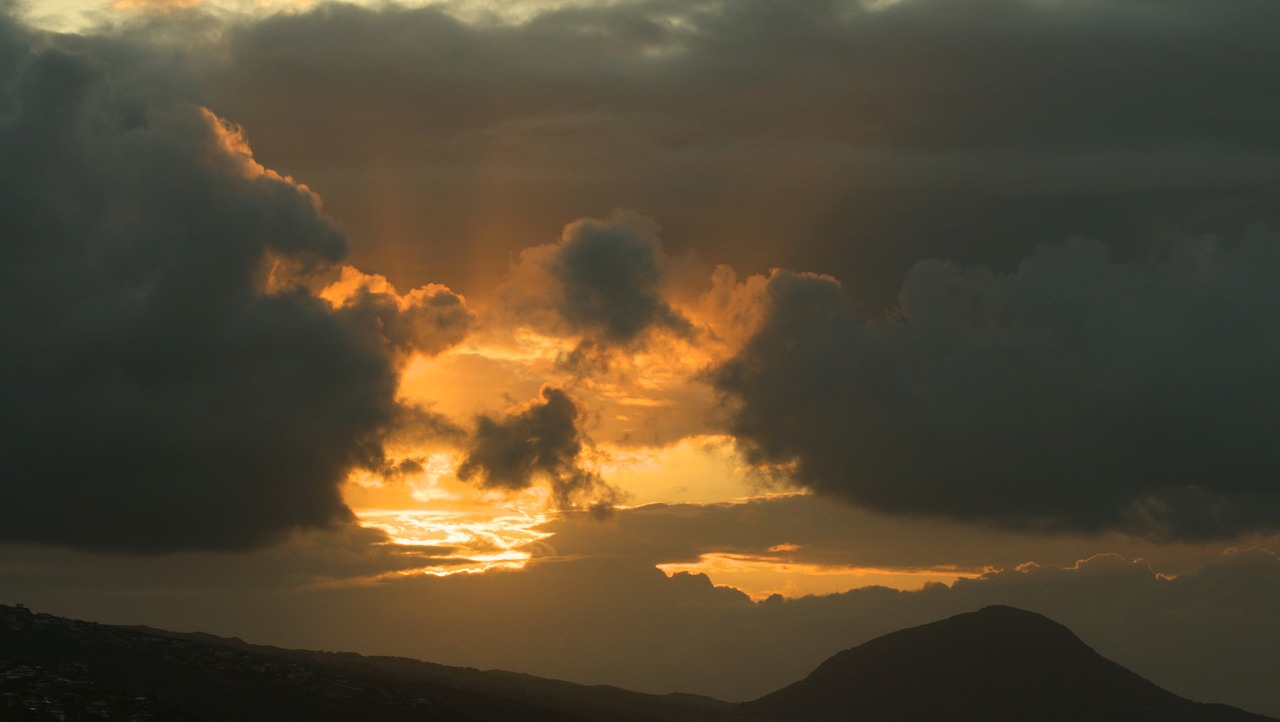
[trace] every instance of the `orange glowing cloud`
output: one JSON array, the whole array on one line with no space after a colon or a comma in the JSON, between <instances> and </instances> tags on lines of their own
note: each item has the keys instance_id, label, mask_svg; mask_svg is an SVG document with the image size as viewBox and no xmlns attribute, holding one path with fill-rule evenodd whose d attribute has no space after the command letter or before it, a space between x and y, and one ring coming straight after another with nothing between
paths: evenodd
<instances>
[{"instance_id":1,"label":"orange glowing cloud","mask_svg":"<svg viewBox=\"0 0 1280 722\"><path fill-rule=\"evenodd\" d=\"M758 602L775 594L788 598L839 593L862 587L878 586L902 590L915 590L934 583L950 584L961 578L975 578L981 576L983 569L962 569L952 566L921 568L895 568L828 565L794 562L783 556L716 552L702 554L697 562L658 564L658 568L670 576L682 572L707 575L715 584L734 587ZM800 549L797 545L784 544L774 548L783 553Z\"/></svg>"},{"instance_id":2,"label":"orange glowing cloud","mask_svg":"<svg viewBox=\"0 0 1280 722\"><path fill-rule=\"evenodd\" d=\"M466 337L474 320L474 314L468 306L465 298L440 284L428 284L402 294L383 276L365 273L351 266L343 266L338 279L320 291L319 296L328 301L340 315L349 316L378 331L386 345L397 352L401 361L414 354L433 356L453 347Z\"/></svg>"},{"instance_id":3,"label":"orange glowing cloud","mask_svg":"<svg viewBox=\"0 0 1280 722\"><path fill-rule=\"evenodd\" d=\"M202 107L198 110L214 132L214 136L219 145L218 150L239 165L242 173L247 178L264 177L288 183L308 192L317 210L321 204L320 197L312 192L309 187L296 181L292 177L284 175L264 166L256 160L244 129L239 125L219 116L207 108ZM120 0L124 2L140 2L151 5L164 3L159 0ZM193 4L197 4L201 0L194 0ZM180 0L186 2L191 0Z\"/></svg>"}]
</instances>

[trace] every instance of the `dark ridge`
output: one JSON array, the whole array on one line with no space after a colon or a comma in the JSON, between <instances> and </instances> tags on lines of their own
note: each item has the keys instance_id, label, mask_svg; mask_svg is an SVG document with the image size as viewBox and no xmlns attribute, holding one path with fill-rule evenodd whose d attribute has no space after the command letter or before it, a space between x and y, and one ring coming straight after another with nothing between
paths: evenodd
<instances>
[{"instance_id":1,"label":"dark ridge","mask_svg":"<svg viewBox=\"0 0 1280 722\"><path fill-rule=\"evenodd\" d=\"M650 695L604 686L586 686L515 673L451 667L397 657L366 657L358 654L280 649L201 633L183 634L141 627L117 627L33 613L25 608L0 606L0 720L92 720L96 719L255 722L405 722L412 721L503 722L712 722L729 718L733 704L694 695Z\"/></svg>"},{"instance_id":2,"label":"dark ridge","mask_svg":"<svg viewBox=\"0 0 1280 722\"><path fill-rule=\"evenodd\" d=\"M737 706L694 694L648 695L607 686L586 686L515 673L444 666L410 659L285 649L250 644L239 639L82 622L0 605L0 714L4 721L105 719L199 721L403 721L723 722L746 720L877 722L1082 722L1278 722L1226 706L1193 703L1168 692L1096 654L1065 627L1037 614L1007 607L993 607L889 634L831 657L804 680L752 702Z\"/></svg>"},{"instance_id":3,"label":"dark ridge","mask_svg":"<svg viewBox=\"0 0 1280 722\"><path fill-rule=\"evenodd\" d=\"M1261 722L1272 719L1223 705L1194 703L1171 693L1097 654L1065 627L1041 615L1007 606L990 606L977 611L885 635L831 657L804 680L737 708L743 718L767 720L870 722L1082 722Z\"/></svg>"}]
</instances>

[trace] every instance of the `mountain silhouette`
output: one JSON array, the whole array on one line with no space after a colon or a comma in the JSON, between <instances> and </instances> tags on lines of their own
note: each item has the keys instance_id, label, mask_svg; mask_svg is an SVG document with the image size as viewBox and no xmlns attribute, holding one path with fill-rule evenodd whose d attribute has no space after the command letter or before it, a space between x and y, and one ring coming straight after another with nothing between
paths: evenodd
<instances>
[{"instance_id":1,"label":"mountain silhouette","mask_svg":"<svg viewBox=\"0 0 1280 722\"><path fill-rule=\"evenodd\" d=\"M831 657L805 679L737 708L743 719L862 722L1260 722L1274 719L1223 705L1194 703L1167 691L1096 653L1065 627L1041 615L1007 606L990 606L977 611L884 635Z\"/></svg>"},{"instance_id":2,"label":"mountain silhouette","mask_svg":"<svg viewBox=\"0 0 1280 722\"><path fill-rule=\"evenodd\" d=\"M588 686L508 672L444 666L403 658L285 649L198 633L186 634L141 627L108 626L0 605L0 719L4 722L124 720L163 722L716 722L730 718L733 704L697 695L649 695L607 686Z\"/></svg>"},{"instance_id":3,"label":"mountain silhouette","mask_svg":"<svg viewBox=\"0 0 1280 722\"><path fill-rule=\"evenodd\" d=\"M162 720L178 722L576 722L818 722L1006 722L1280 722L1223 705L1193 703L1164 690L1095 653L1066 628L1038 614L1007 607L994 607L886 635L831 657L804 680L754 701L737 705L697 695L649 695L607 686L588 686L509 672L452 667L395 657L285 649L209 635L96 624L0 605L0 720Z\"/></svg>"}]
</instances>

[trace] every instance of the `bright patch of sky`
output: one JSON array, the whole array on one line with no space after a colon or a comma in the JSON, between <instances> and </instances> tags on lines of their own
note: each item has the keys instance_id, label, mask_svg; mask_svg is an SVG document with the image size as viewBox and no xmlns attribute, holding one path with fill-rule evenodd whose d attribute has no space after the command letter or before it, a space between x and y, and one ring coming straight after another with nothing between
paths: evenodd
<instances>
[{"instance_id":1,"label":"bright patch of sky","mask_svg":"<svg viewBox=\"0 0 1280 722\"><path fill-rule=\"evenodd\" d=\"M258 16L303 11L320 4L314 0L26 0L22 14L25 20L36 27L63 32L75 32L144 12L165 12L198 6L215 14ZM630 0L445 0L441 2L403 2L398 4L411 7L431 5L445 8L453 15L471 21L483 22L522 23L543 12L563 7L584 6L606 6L624 4ZM390 4L382 0L354 0L351 4L380 7Z\"/></svg>"}]
</instances>

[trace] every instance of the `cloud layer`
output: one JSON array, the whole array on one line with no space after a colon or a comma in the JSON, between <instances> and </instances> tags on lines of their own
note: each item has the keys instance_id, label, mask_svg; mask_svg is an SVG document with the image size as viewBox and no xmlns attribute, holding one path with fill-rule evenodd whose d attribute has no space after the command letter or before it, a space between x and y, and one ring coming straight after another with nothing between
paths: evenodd
<instances>
[{"instance_id":1,"label":"cloud layer","mask_svg":"<svg viewBox=\"0 0 1280 722\"><path fill-rule=\"evenodd\" d=\"M727 405L728 425L754 463L794 468L794 479L809 488L882 511L930 514L1030 528L1120 529L1154 537L1215 537L1280 526L1280 453L1276 449L1280 335L1273 320L1280 311L1280 236L1258 225L1232 248L1210 239L1187 242L1153 264L1117 263L1102 244L1081 239L1039 250L1009 276L943 262L922 262L910 272L894 315L868 323L857 318L833 278L776 271L761 294L767 318L738 354L715 371L711 378Z\"/></svg>"},{"instance_id":2,"label":"cloud layer","mask_svg":"<svg viewBox=\"0 0 1280 722\"><path fill-rule=\"evenodd\" d=\"M556 233L566 219L602 214L621 204L661 218L672 253L695 247L709 260L756 274L775 266L830 273L848 282L858 301L876 309L891 305L906 271L920 258L949 258L1009 270L1038 245L1081 234L1107 241L1122 258L1137 258L1171 232L1237 231L1257 219L1279 226L1280 148L1272 131L1280 117L1269 68L1280 63L1280 52L1267 30L1280 23L1280 9L1269 0L1040 2L1032 0L915 0L888 4L841 0L689 2L637 1L546 11L526 23L462 22L440 7L368 9L334 4L231 29L218 55L198 72L210 103L252 127L258 148L278 166L316 185L335 214L369 241L354 249L357 263L395 270L397 284L443 281L473 296L504 271L510 254Z\"/></svg>"}]
</instances>

